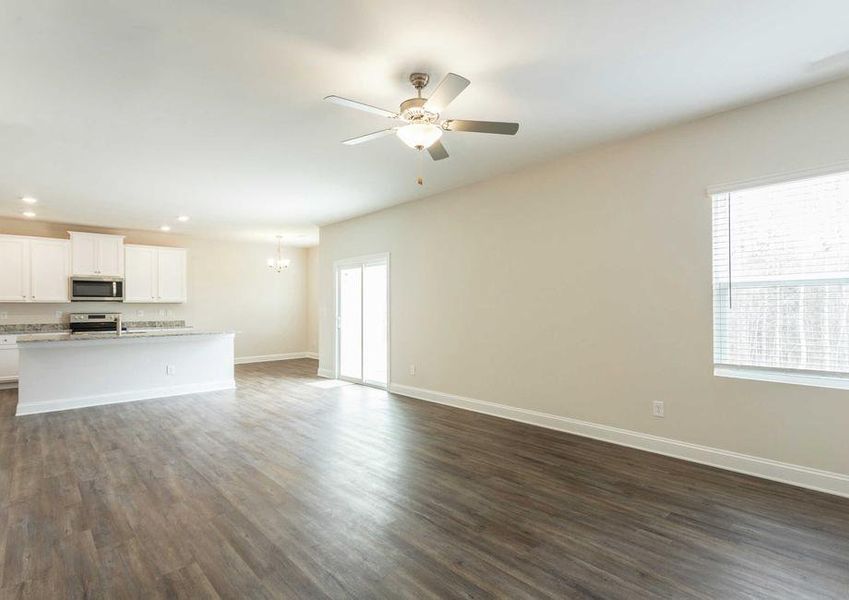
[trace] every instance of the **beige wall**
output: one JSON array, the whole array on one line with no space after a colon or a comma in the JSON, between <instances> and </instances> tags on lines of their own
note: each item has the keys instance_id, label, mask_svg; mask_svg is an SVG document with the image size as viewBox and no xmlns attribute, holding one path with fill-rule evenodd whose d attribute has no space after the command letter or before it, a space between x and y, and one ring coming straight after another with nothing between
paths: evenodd
<instances>
[{"instance_id":1,"label":"beige wall","mask_svg":"<svg viewBox=\"0 0 849 600\"><path fill-rule=\"evenodd\" d=\"M712 374L711 207L704 190L711 185L825 165L849 159L849 81L845 80L626 141L570 155L546 164L321 229L320 367L333 369L333 262L341 258L387 251L391 253L392 382L589 421L781 461L849 474L849 392L770 383L715 378ZM652 418L649 404L657 399L666 401L666 419ZM416 364L417 375L408 375L409 364ZM474 160L453 154L451 160Z\"/></svg>"},{"instance_id":2,"label":"beige wall","mask_svg":"<svg viewBox=\"0 0 849 600\"><path fill-rule=\"evenodd\" d=\"M308 249L306 257L307 267L306 288L307 286L307 308L306 306L307 320L306 326L307 328L307 340L306 351L313 353L318 353L319 320L318 316L319 296L319 247L313 247Z\"/></svg>"},{"instance_id":3,"label":"beige wall","mask_svg":"<svg viewBox=\"0 0 849 600\"><path fill-rule=\"evenodd\" d=\"M69 230L125 234L125 242L188 248L188 302L184 304L132 304L110 305L110 309L118 308L129 320L183 319L197 328L236 331L236 357L242 357L302 352L307 348L306 305L307 250L298 248L284 248L284 255L292 260L290 268L279 275L266 267L266 260L276 252L274 244L236 242L130 230L115 230L11 219L0 219L0 233L65 238ZM0 312L7 312L9 317L0 323L33 322L56 322L55 311L80 312L105 309L103 303L43 304L21 304L1 303Z\"/></svg>"}]
</instances>

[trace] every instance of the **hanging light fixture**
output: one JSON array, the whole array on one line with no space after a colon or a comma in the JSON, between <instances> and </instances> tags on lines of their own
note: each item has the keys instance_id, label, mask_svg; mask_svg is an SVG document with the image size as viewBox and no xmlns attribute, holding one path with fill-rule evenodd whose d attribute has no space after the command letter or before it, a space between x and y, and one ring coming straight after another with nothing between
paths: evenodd
<instances>
[{"instance_id":1,"label":"hanging light fixture","mask_svg":"<svg viewBox=\"0 0 849 600\"><path fill-rule=\"evenodd\" d=\"M277 235L277 253L276 258L269 258L267 261L267 266L271 269L279 273L286 269L290 266L291 259L285 258L282 257L282 235Z\"/></svg>"}]
</instances>

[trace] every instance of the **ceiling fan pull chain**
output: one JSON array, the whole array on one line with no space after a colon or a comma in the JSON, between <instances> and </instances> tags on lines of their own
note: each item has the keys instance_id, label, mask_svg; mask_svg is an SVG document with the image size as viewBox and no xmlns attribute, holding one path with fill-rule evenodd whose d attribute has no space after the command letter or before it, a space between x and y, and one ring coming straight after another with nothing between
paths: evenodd
<instances>
[{"instance_id":1,"label":"ceiling fan pull chain","mask_svg":"<svg viewBox=\"0 0 849 600\"><path fill-rule=\"evenodd\" d=\"M418 170L417 183L418 185L423 186L423 154L424 148L419 146L418 152L418 156L417 161L418 165L417 172Z\"/></svg>"}]
</instances>

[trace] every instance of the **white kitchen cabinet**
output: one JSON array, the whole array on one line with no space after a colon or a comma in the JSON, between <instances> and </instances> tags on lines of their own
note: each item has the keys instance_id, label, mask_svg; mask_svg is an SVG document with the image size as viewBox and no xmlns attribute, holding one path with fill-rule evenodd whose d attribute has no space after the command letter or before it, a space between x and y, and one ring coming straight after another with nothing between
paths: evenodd
<instances>
[{"instance_id":1,"label":"white kitchen cabinet","mask_svg":"<svg viewBox=\"0 0 849 600\"><path fill-rule=\"evenodd\" d=\"M157 265L158 275L158 293L157 298L158 302L178 303L185 302L186 298L186 250L177 248L159 248L158 253Z\"/></svg>"},{"instance_id":2,"label":"white kitchen cabinet","mask_svg":"<svg viewBox=\"0 0 849 600\"><path fill-rule=\"evenodd\" d=\"M14 385L18 377L18 351L16 343L16 336L12 335L0 335L0 389Z\"/></svg>"},{"instance_id":3,"label":"white kitchen cabinet","mask_svg":"<svg viewBox=\"0 0 849 600\"><path fill-rule=\"evenodd\" d=\"M97 274L97 245L95 235L70 232L70 236L72 248L72 273L75 275L93 275Z\"/></svg>"},{"instance_id":4,"label":"white kitchen cabinet","mask_svg":"<svg viewBox=\"0 0 849 600\"><path fill-rule=\"evenodd\" d=\"M29 267L29 242L28 238L17 236L10 236L2 235L0 239L0 302L26 302L29 298L29 284L30 280Z\"/></svg>"},{"instance_id":5,"label":"white kitchen cabinet","mask_svg":"<svg viewBox=\"0 0 849 600\"><path fill-rule=\"evenodd\" d=\"M125 303L186 303L186 250L179 248L131 245L125 245Z\"/></svg>"},{"instance_id":6,"label":"white kitchen cabinet","mask_svg":"<svg viewBox=\"0 0 849 600\"><path fill-rule=\"evenodd\" d=\"M69 302L70 252L70 242L66 240L50 239L30 239L30 300L34 302L46 302L62 303Z\"/></svg>"},{"instance_id":7,"label":"white kitchen cabinet","mask_svg":"<svg viewBox=\"0 0 849 600\"><path fill-rule=\"evenodd\" d=\"M70 241L58 239L0 235L0 302L29 302L62 303L69 302L70 248Z\"/></svg>"},{"instance_id":8,"label":"white kitchen cabinet","mask_svg":"<svg viewBox=\"0 0 849 600\"><path fill-rule=\"evenodd\" d=\"M157 252L156 247L125 245L125 265L124 302L155 302L157 292L156 288Z\"/></svg>"},{"instance_id":9,"label":"white kitchen cabinet","mask_svg":"<svg viewBox=\"0 0 849 600\"><path fill-rule=\"evenodd\" d=\"M116 235L78 232L69 232L71 242L72 270L73 275L124 276L124 237Z\"/></svg>"}]
</instances>

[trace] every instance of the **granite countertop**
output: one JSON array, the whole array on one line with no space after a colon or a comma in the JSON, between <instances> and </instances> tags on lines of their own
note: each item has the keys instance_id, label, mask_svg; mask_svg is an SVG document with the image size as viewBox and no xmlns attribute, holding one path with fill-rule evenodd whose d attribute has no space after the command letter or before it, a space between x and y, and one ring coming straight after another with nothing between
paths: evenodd
<instances>
[{"instance_id":1,"label":"granite countertop","mask_svg":"<svg viewBox=\"0 0 849 600\"><path fill-rule=\"evenodd\" d=\"M151 338L232 334L235 332L225 331L216 331L198 330L188 327L180 329L138 330L130 330L119 335L111 332L72 334L65 332L59 332L52 334L26 335L19 335L16 340L18 344L35 344L59 342L79 342L95 340L129 340L143 338Z\"/></svg>"}]
</instances>

